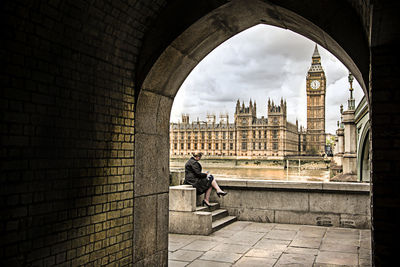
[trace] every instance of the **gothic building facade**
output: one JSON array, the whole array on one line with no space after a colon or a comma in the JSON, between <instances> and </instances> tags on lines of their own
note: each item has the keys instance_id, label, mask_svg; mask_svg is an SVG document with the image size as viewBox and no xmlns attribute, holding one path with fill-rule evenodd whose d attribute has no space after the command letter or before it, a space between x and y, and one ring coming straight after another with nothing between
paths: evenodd
<instances>
[{"instance_id":1,"label":"gothic building facade","mask_svg":"<svg viewBox=\"0 0 400 267\"><path fill-rule=\"evenodd\" d=\"M256 104L251 101L247 107L244 103L237 102L234 117L234 123L229 123L229 119L228 115L221 115L219 122L216 122L216 115L207 115L207 121L196 121L189 123L189 115L182 115L182 123L171 123L170 130L170 142L171 146L170 151L171 156L182 156L190 154L194 151L200 151L209 156L229 156L258 158L280 159L290 155L298 155L300 147L300 130L297 122L293 124L287 121L287 105L285 100L281 99L280 104L276 105L273 101L268 100L268 117L257 118L256 113Z\"/></svg>"},{"instance_id":2,"label":"gothic building facade","mask_svg":"<svg viewBox=\"0 0 400 267\"><path fill-rule=\"evenodd\" d=\"M182 122L170 123L170 153L171 157L190 155L194 151L200 151L209 156L231 156L249 158L282 159L287 156L302 155L322 155L325 151L325 102L326 80L317 46L316 45L312 57L312 63L306 78L307 108L307 129L299 126L297 120L295 124L287 121L287 105L285 100L281 99L280 103L276 104L268 99L267 110L267 118L258 118L256 113L257 109L255 102L250 101L248 106L238 100L236 105L233 123L229 123L229 115L221 115L218 123L215 115L207 115L207 121L196 121L190 122L189 115L182 115Z\"/></svg>"}]
</instances>

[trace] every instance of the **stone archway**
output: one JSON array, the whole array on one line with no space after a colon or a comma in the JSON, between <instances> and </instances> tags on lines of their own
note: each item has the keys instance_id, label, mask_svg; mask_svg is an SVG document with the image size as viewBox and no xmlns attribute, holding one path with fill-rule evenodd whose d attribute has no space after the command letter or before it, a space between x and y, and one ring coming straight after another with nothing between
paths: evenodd
<instances>
[{"instance_id":1,"label":"stone archway","mask_svg":"<svg viewBox=\"0 0 400 267\"><path fill-rule=\"evenodd\" d=\"M360 180L364 182L370 182L370 124L366 123L360 136L359 147L358 146L357 157L357 166L358 170L357 171L359 175Z\"/></svg>"},{"instance_id":2,"label":"stone archway","mask_svg":"<svg viewBox=\"0 0 400 267\"><path fill-rule=\"evenodd\" d=\"M367 96L366 83L368 79L368 44L362 34L363 30L357 23L349 25L342 22L343 16L348 16L342 2L335 5L342 13L333 14L329 23L338 27L324 25L324 21L317 21L328 29L329 33L299 14L277 5L256 0L246 1L239 0L229 2L207 13L184 31L179 33L171 43L166 44L153 64L142 63L144 73L139 73L137 86L141 87L137 98L135 126L135 167L134 190L135 194L134 207L134 262L151 261L165 262L168 245L168 186L169 142L169 118L173 100L180 86L190 72L210 51L229 38L238 33L257 24L263 23L294 31L322 45L343 62L356 77ZM324 12L324 6L317 5L317 9L311 12ZM352 32L357 32L352 41L348 42L346 36L350 36ZM153 42L159 40L154 36L147 39ZM301 7L297 6L299 13L304 12Z\"/></svg>"}]
</instances>

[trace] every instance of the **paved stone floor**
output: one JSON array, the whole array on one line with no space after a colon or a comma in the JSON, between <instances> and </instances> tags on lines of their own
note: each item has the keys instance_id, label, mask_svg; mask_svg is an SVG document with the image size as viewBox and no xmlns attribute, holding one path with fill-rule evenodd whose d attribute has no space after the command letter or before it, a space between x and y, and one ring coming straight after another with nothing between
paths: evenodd
<instances>
[{"instance_id":1,"label":"paved stone floor","mask_svg":"<svg viewBox=\"0 0 400 267\"><path fill-rule=\"evenodd\" d=\"M284 266L288 265L295 266L371 266L371 230L365 230L342 228L301 225L258 223L243 221L238 221L208 236L169 234L169 267L192 266L211 267L234 266Z\"/></svg>"}]
</instances>

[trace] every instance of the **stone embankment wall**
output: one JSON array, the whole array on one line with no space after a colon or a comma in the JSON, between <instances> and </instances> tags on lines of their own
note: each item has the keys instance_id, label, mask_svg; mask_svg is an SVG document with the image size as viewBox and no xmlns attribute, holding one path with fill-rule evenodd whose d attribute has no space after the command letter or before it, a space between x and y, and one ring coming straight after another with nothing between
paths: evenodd
<instances>
[{"instance_id":1,"label":"stone embankment wall","mask_svg":"<svg viewBox=\"0 0 400 267\"><path fill-rule=\"evenodd\" d=\"M322 158L306 158L298 159L243 159L239 159L235 157L228 157L212 158L208 157L201 160L203 167L207 167L248 168L261 168L282 169L287 167L292 168L298 168L300 164L300 169L328 169L330 164L330 160L326 160ZM183 158L175 157L170 159L170 166L173 167L178 167L178 166L182 168L185 164L189 157L187 156Z\"/></svg>"},{"instance_id":2,"label":"stone embankment wall","mask_svg":"<svg viewBox=\"0 0 400 267\"><path fill-rule=\"evenodd\" d=\"M212 201L219 202L222 207L228 210L229 214L236 216L241 220L260 222L283 223L315 225L326 226L361 228L370 228L371 223L370 202L370 185L358 183L332 183L310 182L270 181L236 179L218 179L219 185L229 194L221 199L212 194Z\"/></svg>"}]
</instances>

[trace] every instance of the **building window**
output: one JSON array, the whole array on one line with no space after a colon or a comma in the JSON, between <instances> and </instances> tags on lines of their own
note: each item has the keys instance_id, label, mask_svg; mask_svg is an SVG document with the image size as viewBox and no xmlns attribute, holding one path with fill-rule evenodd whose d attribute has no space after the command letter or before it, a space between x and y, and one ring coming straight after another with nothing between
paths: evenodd
<instances>
[{"instance_id":1,"label":"building window","mask_svg":"<svg viewBox=\"0 0 400 267\"><path fill-rule=\"evenodd\" d=\"M201 144L201 149L204 149L204 143Z\"/></svg>"},{"instance_id":2,"label":"building window","mask_svg":"<svg viewBox=\"0 0 400 267\"><path fill-rule=\"evenodd\" d=\"M194 148L196 151L197 147L197 143L194 144Z\"/></svg>"},{"instance_id":3,"label":"building window","mask_svg":"<svg viewBox=\"0 0 400 267\"><path fill-rule=\"evenodd\" d=\"M278 143L273 143L273 150L278 150Z\"/></svg>"},{"instance_id":4,"label":"building window","mask_svg":"<svg viewBox=\"0 0 400 267\"><path fill-rule=\"evenodd\" d=\"M264 143L264 150L267 150L267 143Z\"/></svg>"},{"instance_id":5,"label":"building window","mask_svg":"<svg viewBox=\"0 0 400 267\"><path fill-rule=\"evenodd\" d=\"M256 138L256 133L257 132L253 131L253 138Z\"/></svg>"},{"instance_id":6,"label":"building window","mask_svg":"<svg viewBox=\"0 0 400 267\"><path fill-rule=\"evenodd\" d=\"M223 150L226 150L226 145L227 144L223 143Z\"/></svg>"},{"instance_id":7,"label":"building window","mask_svg":"<svg viewBox=\"0 0 400 267\"><path fill-rule=\"evenodd\" d=\"M244 131L242 133L242 139L246 139L247 137L247 133L248 132Z\"/></svg>"},{"instance_id":8,"label":"building window","mask_svg":"<svg viewBox=\"0 0 400 267\"><path fill-rule=\"evenodd\" d=\"M264 138L267 138L267 131L264 131Z\"/></svg>"},{"instance_id":9,"label":"building window","mask_svg":"<svg viewBox=\"0 0 400 267\"><path fill-rule=\"evenodd\" d=\"M191 148L191 144L189 142L187 145L187 149L190 150Z\"/></svg>"},{"instance_id":10,"label":"building window","mask_svg":"<svg viewBox=\"0 0 400 267\"><path fill-rule=\"evenodd\" d=\"M211 143L210 142L208 145L208 149L210 149L211 151L212 147Z\"/></svg>"},{"instance_id":11,"label":"building window","mask_svg":"<svg viewBox=\"0 0 400 267\"><path fill-rule=\"evenodd\" d=\"M260 141L259 146L259 150L263 149L262 148L262 143Z\"/></svg>"},{"instance_id":12,"label":"building window","mask_svg":"<svg viewBox=\"0 0 400 267\"><path fill-rule=\"evenodd\" d=\"M273 138L277 138L277 130L273 130Z\"/></svg>"},{"instance_id":13,"label":"building window","mask_svg":"<svg viewBox=\"0 0 400 267\"><path fill-rule=\"evenodd\" d=\"M247 150L247 143L246 142L242 142L242 150Z\"/></svg>"},{"instance_id":14,"label":"building window","mask_svg":"<svg viewBox=\"0 0 400 267\"><path fill-rule=\"evenodd\" d=\"M218 139L219 133L217 132L215 132L215 139Z\"/></svg>"},{"instance_id":15,"label":"building window","mask_svg":"<svg viewBox=\"0 0 400 267\"><path fill-rule=\"evenodd\" d=\"M256 143L253 142L253 150L256 150Z\"/></svg>"},{"instance_id":16,"label":"building window","mask_svg":"<svg viewBox=\"0 0 400 267\"><path fill-rule=\"evenodd\" d=\"M187 135L187 139L190 140L191 138L191 133L188 133Z\"/></svg>"},{"instance_id":17,"label":"building window","mask_svg":"<svg viewBox=\"0 0 400 267\"><path fill-rule=\"evenodd\" d=\"M181 143L181 148L183 151L184 147L184 143Z\"/></svg>"},{"instance_id":18,"label":"building window","mask_svg":"<svg viewBox=\"0 0 400 267\"><path fill-rule=\"evenodd\" d=\"M233 143L230 143L230 150L233 150Z\"/></svg>"},{"instance_id":19,"label":"building window","mask_svg":"<svg viewBox=\"0 0 400 267\"><path fill-rule=\"evenodd\" d=\"M233 139L233 132L230 132L230 139Z\"/></svg>"},{"instance_id":20,"label":"building window","mask_svg":"<svg viewBox=\"0 0 400 267\"><path fill-rule=\"evenodd\" d=\"M174 148L176 151L177 147L177 143L174 144Z\"/></svg>"},{"instance_id":21,"label":"building window","mask_svg":"<svg viewBox=\"0 0 400 267\"><path fill-rule=\"evenodd\" d=\"M258 136L260 139L262 136L261 131L259 131Z\"/></svg>"},{"instance_id":22,"label":"building window","mask_svg":"<svg viewBox=\"0 0 400 267\"><path fill-rule=\"evenodd\" d=\"M205 135L204 132L201 132L201 137L203 140Z\"/></svg>"},{"instance_id":23,"label":"building window","mask_svg":"<svg viewBox=\"0 0 400 267\"><path fill-rule=\"evenodd\" d=\"M218 150L218 143L215 144L215 149Z\"/></svg>"},{"instance_id":24,"label":"building window","mask_svg":"<svg viewBox=\"0 0 400 267\"><path fill-rule=\"evenodd\" d=\"M211 132L208 132L208 139L211 140Z\"/></svg>"},{"instance_id":25,"label":"building window","mask_svg":"<svg viewBox=\"0 0 400 267\"><path fill-rule=\"evenodd\" d=\"M225 131L221 134L223 134L223 137L221 138L226 139L226 132Z\"/></svg>"}]
</instances>

